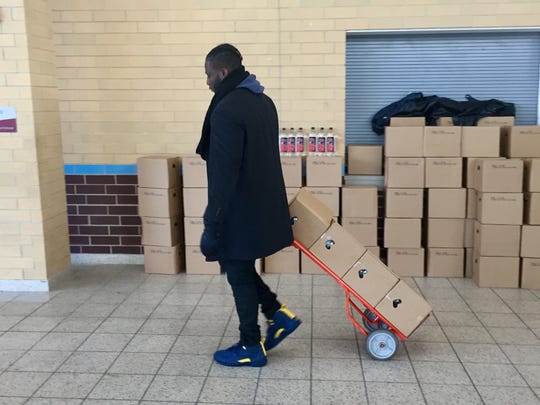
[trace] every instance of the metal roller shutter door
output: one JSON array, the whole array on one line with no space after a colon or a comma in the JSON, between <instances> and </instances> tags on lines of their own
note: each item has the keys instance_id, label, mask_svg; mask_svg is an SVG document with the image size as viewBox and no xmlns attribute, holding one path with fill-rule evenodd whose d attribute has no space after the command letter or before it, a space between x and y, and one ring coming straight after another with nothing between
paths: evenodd
<instances>
[{"instance_id":1,"label":"metal roller shutter door","mask_svg":"<svg viewBox=\"0 0 540 405\"><path fill-rule=\"evenodd\" d=\"M382 108L412 92L421 91L425 96L434 95L452 98L461 102L467 94L479 99L495 98L516 104L516 125L537 125L538 114L540 51L540 31L531 29L514 32L509 30L436 32L432 31L382 32L377 33L351 32L347 33L346 63L346 143L383 144L383 137L372 132L370 122L373 115Z\"/></svg>"}]
</instances>

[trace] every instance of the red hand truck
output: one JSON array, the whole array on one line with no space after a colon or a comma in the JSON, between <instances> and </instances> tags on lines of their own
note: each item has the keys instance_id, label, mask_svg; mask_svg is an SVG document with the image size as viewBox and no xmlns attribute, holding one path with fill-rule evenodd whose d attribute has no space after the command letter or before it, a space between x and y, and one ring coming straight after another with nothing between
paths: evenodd
<instances>
[{"instance_id":1,"label":"red hand truck","mask_svg":"<svg viewBox=\"0 0 540 405\"><path fill-rule=\"evenodd\" d=\"M359 331L366 336L366 349L368 353L373 359L380 360L387 360L394 356L397 351L399 342L398 338L404 341L408 338L379 313L364 299L339 278L335 273L304 246L294 239L293 245L315 262L318 266L332 277L345 290L346 308L346 315ZM353 315L353 311L361 315L362 319L362 326ZM353 300L356 300L366 309L362 310Z\"/></svg>"}]
</instances>

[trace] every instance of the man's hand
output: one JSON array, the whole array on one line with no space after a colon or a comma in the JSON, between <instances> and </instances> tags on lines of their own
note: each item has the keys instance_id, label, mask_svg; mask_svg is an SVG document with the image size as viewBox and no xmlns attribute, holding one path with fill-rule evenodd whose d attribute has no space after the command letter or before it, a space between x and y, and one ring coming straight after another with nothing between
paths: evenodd
<instances>
[{"instance_id":1,"label":"man's hand","mask_svg":"<svg viewBox=\"0 0 540 405\"><path fill-rule=\"evenodd\" d=\"M220 234L218 230L218 225L205 222L205 226L204 231L202 235L200 245L201 251L206 258L206 261L215 261L219 259L218 255L221 247Z\"/></svg>"}]
</instances>

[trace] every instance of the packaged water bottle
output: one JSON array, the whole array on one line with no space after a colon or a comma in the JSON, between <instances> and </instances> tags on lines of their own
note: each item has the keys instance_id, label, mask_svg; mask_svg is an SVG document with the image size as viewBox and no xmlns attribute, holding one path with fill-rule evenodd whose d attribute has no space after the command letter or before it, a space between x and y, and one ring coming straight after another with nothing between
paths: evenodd
<instances>
[{"instance_id":1,"label":"packaged water bottle","mask_svg":"<svg viewBox=\"0 0 540 405\"><path fill-rule=\"evenodd\" d=\"M293 155L295 154L296 146L296 137L294 129L291 126L290 131L288 134L288 155Z\"/></svg>"},{"instance_id":2,"label":"packaged water bottle","mask_svg":"<svg viewBox=\"0 0 540 405\"><path fill-rule=\"evenodd\" d=\"M308 151L307 151L309 155L315 155L317 150L316 146L317 140L317 136L315 127L311 127L311 129L308 138Z\"/></svg>"},{"instance_id":3,"label":"packaged water bottle","mask_svg":"<svg viewBox=\"0 0 540 405\"><path fill-rule=\"evenodd\" d=\"M331 156L335 154L335 137L333 133L333 129L334 128L330 127L325 137L325 139L326 155Z\"/></svg>"},{"instance_id":4,"label":"packaged water bottle","mask_svg":"<svg viewBox=\"0 0 540 405\"><path fill-rule=\"evenodd\" d=\"M326 136L325 132L324 127L321 127L318 134L317 135L317 141L316 139L317 145L316 154L320 156L325 154L326 150Z\"/></svg>"},{"instance_id":5,"label":"packaged water bottle","mask_svg":"<svg viewBox=\"0 0 540 405\"><path fill-rule=\"evenodd\" d=\"M305 155L305 135L302 127L301 126L296 134L296 146L295 155L301 156Z\"/></svg>"},{"instance_id":6,"label":"packaged water bottle","mask_svg":"<svg viewBox=\"0 0 540 405\"><path fill-rule=\"evenodd\" d=\"M286 129L287 128L282 128L279 134L279 149L280 155L286 155L288 152L288 135Z\"/></svg>"}]
</instances>

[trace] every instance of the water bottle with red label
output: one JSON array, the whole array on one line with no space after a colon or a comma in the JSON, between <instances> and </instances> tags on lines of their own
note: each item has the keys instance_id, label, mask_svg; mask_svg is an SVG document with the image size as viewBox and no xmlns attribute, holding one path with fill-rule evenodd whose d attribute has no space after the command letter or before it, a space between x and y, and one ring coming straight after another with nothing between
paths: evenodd
<instances>
[{"instance_id":1,"label":"water bottle with red label","mask_svg":"<svg viewBox=\"0 0 540 405\"><path fill-rule=\"evenodd\" d=\"M296 134L296 148L295 155L302 156L306 155L305 154L305 136L304 131L302 127L301 126Z\"/></svg>"},{"instance_id":2,"label":"water bottle with red label","mask_svg":"<svg viewBox=\"0 0 540 405\"><path fill-rule=\"evenodd\" d=\"M315 127L311 127L311 129L308 138L308 154L311 155L315 155L317 150L316 146L317 140L317 136Z\"/></svg>"},{"instance_id":3,"label":"water bottle with red label","mask_svg":"<svg viewBox=\"0 0 540 405\"><path fill-rule=\"evenodd\" d=\"M324 127L321 127L317 135L316 154L320 156L320 155L324 155L326 151L326 136L325 132Z\"/></svg>"},{"instance_id":4,"label":"water bottle with red label","mask_svg":"<svg viewBox=\"0 0 540 405\"><path fill-rule=\"evenodd\" d=\"M291 127L288 136L288 155L294 155L296 150L296 137L294 128Z\"/></svg>"},{"instance_id":5,"label":"water bottle with red label","mask_svg":"<svg viewBox=\"0 0 540 405\"><path fill-rule=\"evenodd\" d=\"M335 137L333 133L333 129L334 128L330 127L325 137L325 139L326 155L327 155L331 156L335 154Z\"/></svg>"},{"instance_id":6,"label":"water bottle with red label","mask_svg":"<svg viewBox=\"0 0 540 405\"><path fill-rule=\"evenodd\" d=\"M281 155L286 155L288 152L288 135L286 129L287 128L282 128L280 133L279 134L279 150Z\"/></svg>"}]
</instances>

